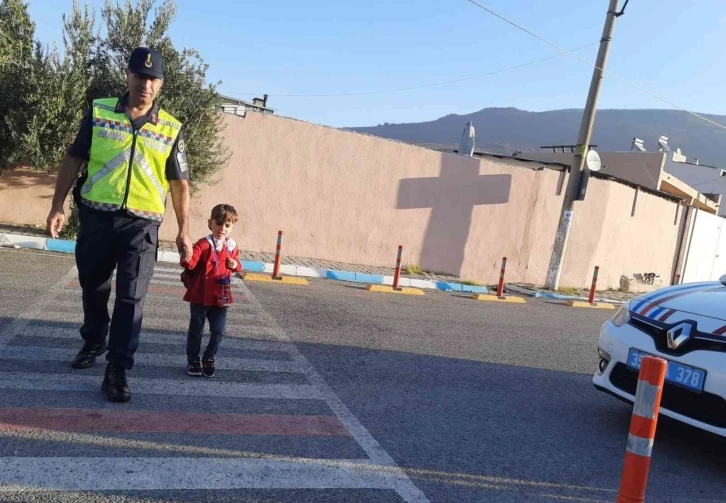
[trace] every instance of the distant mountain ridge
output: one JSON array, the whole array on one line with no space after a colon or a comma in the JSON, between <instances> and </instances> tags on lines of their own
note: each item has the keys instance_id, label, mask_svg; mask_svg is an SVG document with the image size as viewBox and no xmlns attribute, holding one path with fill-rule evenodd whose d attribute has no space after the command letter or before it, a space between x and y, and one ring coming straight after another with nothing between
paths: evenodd
<instances>
[{"instance_id":1,"label":"distant mountain ridge","mask_svg":"<svg viewBox=\"0 0 726 503\"><path fill-rule=\"evenodd\" d=\"M583 110L569 109L540 112L531 112L509 107L511 108L486 108L474 113L464 115L450 114L433 121L415 123L387 124L371 127L350 127L345 129L391 139L420 144L457 145L467 122L473 121L476 132L476 149L501 154L511 154L516 150L535 151L546 145L570 145L576 142ZM726 130L720 128L682 111L657 109L604 109L597 112L592 143L598 145L599 151L629 151L634 136L643 140L648 151L655 151L658 137L662 135L668 137L672 149L680 148L690 161L697 157L700 163L722 167L726 165ZM711 120L726 126L726 116L700 114Z\"/></svg>"}]
</instances>

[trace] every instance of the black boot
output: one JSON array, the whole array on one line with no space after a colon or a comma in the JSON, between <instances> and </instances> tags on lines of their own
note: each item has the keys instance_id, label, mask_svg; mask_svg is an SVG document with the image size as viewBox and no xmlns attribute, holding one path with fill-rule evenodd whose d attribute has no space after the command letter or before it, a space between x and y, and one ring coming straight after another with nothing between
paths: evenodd
<instances>
[{"instance_id":1,"label":"black boot","mask_svg":"<svg viewBox=\"0 0 726 503\"><path fill-rule=\"evenodd\" d=\"M96 363L96 358L104 353L107 345L105 340L100 343L93 343L85 342L82 348L77 355L73 358L71 366L75 369L86 369L91 367Z\"/></svg>"},{"instance_id":2,"label":"black boot","mask_svg":"<svg viewBox=\"0 0 726 503\"><path fill-rule=\"evenodd\" d=\"M126 377L126 369L120 365L112 362L109 362L106 368L104 380L101 386L102 391L105 392L108 400L114 402L128 402L131 396Z\"/></svg>"}]
</instances>

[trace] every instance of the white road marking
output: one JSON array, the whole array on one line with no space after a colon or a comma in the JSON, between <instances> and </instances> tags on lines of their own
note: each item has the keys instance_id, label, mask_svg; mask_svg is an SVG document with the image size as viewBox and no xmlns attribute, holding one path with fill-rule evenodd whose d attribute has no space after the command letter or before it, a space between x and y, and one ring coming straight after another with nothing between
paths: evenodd
<instances>
[{"instance_id":1,"label":"white road marking","mask_svg":"<svg viewBox=\"0 0 726 503\"><path fill-rule=\"evenodd\" d=\"M242 383L211 381L207 379L175 379L143 378L129 377L129 384L134 394L148 394L170 396L191 396L245 398L310 400L319 400L323 398L321 393L315 386L307 384L264 384ZM44 373L0 372L0 389L50 391L100 392L100 381L98 376L74 374L71 375Z\"/></svg>"},{"instance_id":2,"label":"white road marking","mask_svg":"<svg viewBox=\"0 0 726 503\"><path fill-rule=\"evenodd\" d=\"M249 351L272 352L290 352L294 350L294 346L290 342L270 341L258 341L245 339L235 336L236 331L234 327L228 327L228 333L222 343L224 347ZM78 330L74 327L42 326L36 326L34 331L26 330L19 338L20 340L24 336L43 337L57 339L67 339L76 341L80 344L81 339ZM180 331L176 334L163 333L147 330L143 330L140 337L140 351L142 351L144 343L162 344L174 346L186 345L186 331Z\"/></svg>"},{"instance_id":3,"label":"white road marking","mask_svg":"<svg viewBox=\"0 0 726 503\"><path fill-rule=\"evenodd\" d=\"M163 286L172 287L178 287L180 291L184 290L184 286L179 278L179 277L174 278L170 276L158 276L154 275L151 280L151 285ZM233 292L241 292L241 289L238 287L233 287ZM111 280L116 281L116 277L114 274ZM80 285L73 287L79 289L80 289Z\"/></svg>"},{"instance_id":4,"label":"white road marking","mask_svg":"<svg viewBox=\"0 0 726 503\"><path fill-rule=\"evenodd\" d=\"M216 359L215 363L216 369L286 373L303 373L294 361L236 358L224 356ZM2 351L2 357L15 360L36 361L56 361L69 362L77 354L77 349L19 346L6 346ZM185 368L187 363L186 357L182 352L177 355L151 354L138 351L134 357L136 365L181 368Z\"/></svg>"},{"instance_id":5,"label":"white road marking","mask_svg":"<svg viewBox=\"0 0 726 503\"><path fill-rule=\"evenodd\" d=\"M374 466L364 461L330 460L316 460L282 461L262 459L180 458L115 457L111 458L43 457L5 457L0 467L0 493L13 491L28 492L46 490L74 490L97 491L187 489L219 490L228 489L309 489L332 488L356 489L360 488L379 489L396 489L406 476L396 471Z\"/></svg>"},{"instance_id":6,"label":"white road marking","mask_svg":"<svg viewBox=\"0 0 726 503\"><path fill-rule=\"evenodd\" d=\"M157 326L166 323L172 324L182 322L187 325L190 316L188 304L180 299L175 299L178 309L165 308L153 310L152 301L147 297L144 308L144 324L153 321ZM59 312L67 316L76 316L75 322L81 325L83 316L81 300L75 301L68 299L63 299L48 304L43 311L34 319L41 321L56 321ZM255 327L264 330L265 327L260 326L258 314L247 309L237 309L236 305L232 305L227 312L227 324L236 322L248 324L252 331ZM109 315L113 309L113 302L109 302ZM259 322L255 325L250 325L251 322ZM159 312L162 316L157 316L155 312Z\"/></svg>"},{"instance_id":7,"label":"white road marking","mask_svg":"<svg viewBox=\"0 0 726 503\"><path fill-rule=\"evenodd\" d=\"M161 267L157 265L154 269L154 274L164 274L168 275L175 274L178 278L183 270L184 269L180 266L177 268Z\"/></svg>"},{"instance_id":8,"label":"white road marking","mask_svg":"<svg viewBox=\"0 0 726 503\"><path fill-rule=\"evenodd\" d=\"M181 306L187 313L189 309L187 302L183 301L183 294L176 295L161 293L149 292L145 300L145 314L147 307L157 304ZM70 307L82 313L82 293L80 288L75 288L67 287L58 295L57 302L65 302L70 304ZM230 309L233 310L250 310L249 305L245 300L240 298L239 295L235 295L235 300ZM109 309L112 309L116 298L113 289L109 298ZM240 294L241 292L234 290L233 294Z\"/></svg>"},{"instance_id":9,"label":"white road marking","mask_svg":"<svg viewBox=\"0 0 726 503\"><path fill-rule=\"evenodd\" d=\"M400 474L401 480L396 489L397 493L408 503L430 503L424 494L405 474L397 465L393 459L382 447L345 405L293 343L293 358L305 372L310 382L319 389L323 398L334 413L367 454L374 464L386 466ZM235 277L234 281L240 284L249 302L259 310L261 318L267 318L267 325L274 328L277 338L282 341L291 342L291 340L253 295L245 284L239 279Z\"/></svg>"}]
</instances>

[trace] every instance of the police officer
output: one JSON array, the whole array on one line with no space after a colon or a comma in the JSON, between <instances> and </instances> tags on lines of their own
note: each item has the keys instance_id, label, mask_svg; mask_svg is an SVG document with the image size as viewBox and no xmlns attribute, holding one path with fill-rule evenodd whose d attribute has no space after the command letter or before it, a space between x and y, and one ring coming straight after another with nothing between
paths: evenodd
<instances>
[{"instance_id":1,"label":"police officer","mask_svg":"<svg viewBox=\"0 0 726 503\"><path fill-rule=\"evenodd\" d=\"M47 221L47 232L56 238L64 223L64 202L75 181L74 195L78 205L80 224L76 247L76 261L82 293L84 320L80 332L85 344L72 362L72 368L83 369L93 367L97 357L106 352L107 367L101 388L112 402L126 402L131 398L125 371L132 368L141 330L143 306L157 258L158 230L165 210L166 196L170 190L179 230L176 243L182 257L189 257L192 248L188 233L189 193L186 151L179 121L157 106L155 100L163 84L163 61L160 53L153 49L136 48L130 56L127 71L128 92L121 97L95 100L85 115L75 140L64 157L58 175L51 209ZM107 313L114 269L116 269L116 298L112 317ZM77 177L85 164L82 176Z\"/></svg>"}]
</instances>

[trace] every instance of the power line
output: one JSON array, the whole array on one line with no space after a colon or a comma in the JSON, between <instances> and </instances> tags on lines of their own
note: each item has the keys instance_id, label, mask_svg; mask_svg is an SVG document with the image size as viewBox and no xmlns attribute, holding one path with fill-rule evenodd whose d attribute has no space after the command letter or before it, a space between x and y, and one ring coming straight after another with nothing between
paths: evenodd
<instances>
[{"instance_id":1,"label":"power line","mask_svg":"<svg viewBox=\"0 0 726 503\"><path fill-rule=\"evenodd\" d=\"M572 57L583 63L602 71L603 75L608 75L660 101L720 128L726 130L725 126L694 112L690 111L651 92L646 90L627 80L619 76L603 70L592 63L564 49L550 41L521 26L473 0L465 0L505 22L543 42Z\"/></svg>"},{"instance_id":2,"label":"power line","mask_svg":"<svg viewBox=\"0 0 726 503\"><path fill-rule=\"evenodd\" d=\"M558 54L545 58L494 71L484 74L422 85L418 86L359 92L340 93L318 94L273 94L268 96L275 97L332 97L355 96L369 95L416 90L466 81L495 75L544 62L600 44L595 42L568 51L564 50L565 54ZM225 94L236 95L252 95L257 96L262 93L255 93L233 92L221 91Z\"/></svg>"}]
</instances>

